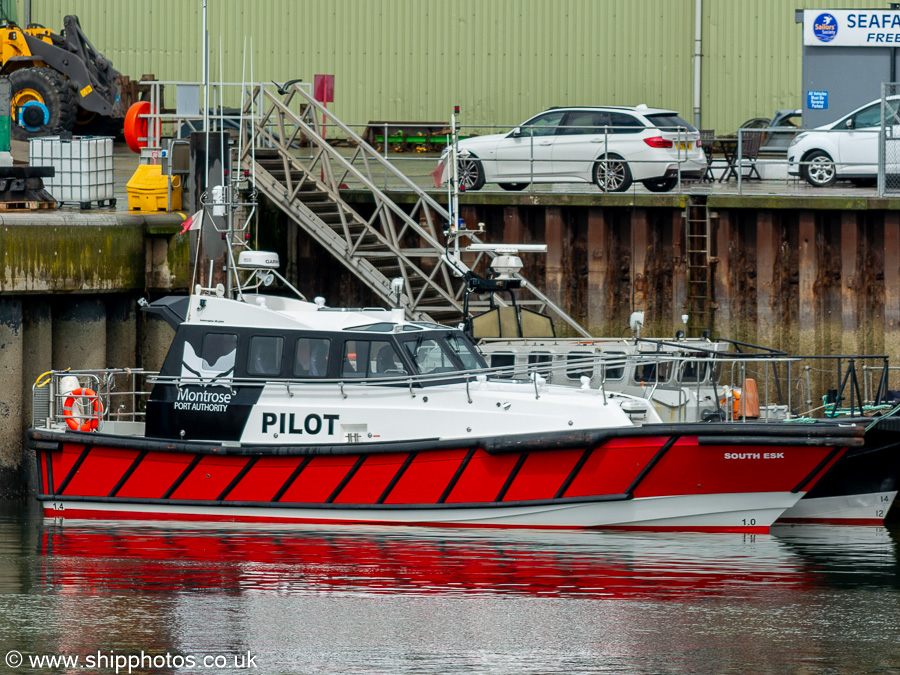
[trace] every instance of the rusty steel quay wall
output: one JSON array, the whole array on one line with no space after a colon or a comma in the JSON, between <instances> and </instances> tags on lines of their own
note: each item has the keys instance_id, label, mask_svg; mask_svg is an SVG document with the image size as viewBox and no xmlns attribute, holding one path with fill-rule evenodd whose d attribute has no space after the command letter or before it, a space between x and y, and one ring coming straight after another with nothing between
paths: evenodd
<instances>
[{"instance_id":1,"label":"rusty steel quay wall","mask_svg":"<svg viewBox=\"0 0 900 675\"><path fill-rule=\"evenodd\" d=\"M818 196L709 195L707 202L711 218L712 312L709 326L715 335L804 354L858 353L900 355L900 200L824 195ZM537 285L596 336L627 336L629 314L636 309L646 311L645 336L670 336L683 327L681 316L686 311L687 283L684 211L689 195L501 194L468 193L461 197L461 214L469 228L485 223L484 241L549 244L548 254L523 254L524 276ZM406 197L399 193L390 196L401 204ZM314 270L317 263L309 258L307 266Z\"/></svg>"},{"instance_id":2,"label":"rusty steel quay wall","mask_svg":"<svg viewBox=\"0 0 900 675\"><path fill-rule=\"evenodd\" d=\"M190 275L187 235L179 235L181 215L136 215L109 213L6 214L0 217L0 364L0 496L22 492L24 431L30 422L32 385L39 374L52 368L133 366L158 369L173 335L166 323L137 311L136 299L187 291ZM800 353L861 353L900 356L900 201L841 196L789 197L710 195L712 267L712 334ZM634 310L646 311L645 335L665 337L680 329L687 293L684 209L687 195L518 194L485 192L462 195L462 214L471 229L484 222L487 242L548 243L548 254L523 254L525 277L543 289L596 336L628 336L628 315ZM376 305L364 286L273 207L261 205L259 248L279 251L285 273L309 297L324 295L330 305ZM365 209L366 196L348 191L344 197ZM401 205L408 195L391 194Z\"/></svg>"},{"instance_id":3,"label":"rusty steel quay wall","mask_svg":"<svg viewBox=\"0 0 900 675\"><path fill-rule=\"evenodd\" d=\"M49 369L123 367L159 368L174 334L166 323L137 311L138 297L154 296L188 288L187 235L179 236L181 216L177 214L132 215L125 212L82 213L43 211L36 213L6 213L0 217L0 378L4 388L0 397L0 498L21 494L25 486L23 463L24 433L32 419L32 386L39 375Z\"/></svg>"}]
</instances>

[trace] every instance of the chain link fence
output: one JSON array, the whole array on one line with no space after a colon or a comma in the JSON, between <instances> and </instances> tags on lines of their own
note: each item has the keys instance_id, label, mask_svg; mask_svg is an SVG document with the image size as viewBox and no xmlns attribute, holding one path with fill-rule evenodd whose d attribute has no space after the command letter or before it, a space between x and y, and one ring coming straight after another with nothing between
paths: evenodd
<instances>
[{"instance_id":1,"label":"chain link fence","mask_svg":"<svg viewBox=\"0 0 900 675\"><path fill-rule=\"evenodd\" d=\"M878 196L892 196L900 194L900 110L900 83L883 83L881 101L881 125L879 138L878 169Z\"/></svg>"}]
</instances>

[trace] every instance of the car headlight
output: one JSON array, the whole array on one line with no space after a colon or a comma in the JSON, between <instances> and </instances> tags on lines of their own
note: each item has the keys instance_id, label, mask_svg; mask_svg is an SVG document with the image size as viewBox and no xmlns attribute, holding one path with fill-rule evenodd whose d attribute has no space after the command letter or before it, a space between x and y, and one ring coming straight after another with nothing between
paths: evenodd
<instances>
[{"instance_id":1,"label":"car headlight","mask_svg":"<svg viewBox=\"0 0 900 675\"><path fill-rule=\"evenodd\" d=\"M794 137L789 146L790 147L792 147L798 143L809 134L805 133L800 133Z\"/></svg>"}]
</instances>

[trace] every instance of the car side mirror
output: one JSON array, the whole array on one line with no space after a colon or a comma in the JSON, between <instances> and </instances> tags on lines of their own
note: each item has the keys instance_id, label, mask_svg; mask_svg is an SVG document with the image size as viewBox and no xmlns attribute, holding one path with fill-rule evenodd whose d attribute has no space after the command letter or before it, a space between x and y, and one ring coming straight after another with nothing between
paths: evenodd
<instances>
[{"instance_id":1,"label":"car side mirror","mask_svg":"<svg viewBox=\"0 0 900 675\"><path fill-rule=\"evenodd\" d=\"M854 123L852 118L851 118L847 120L846 119L845 126L847 129L853 129L854 127Z\"/></svg>"},{"instance_id":2,"label":"car side mirror","mask_svg":"<svg viewBox=\"0 0 900 675\"><path fill-rule=\"evenodd\" d=\"M521 136L522 135L521 128L517 127L512 130L511 136L516 138Z\"/></svg>"}]
</instances>

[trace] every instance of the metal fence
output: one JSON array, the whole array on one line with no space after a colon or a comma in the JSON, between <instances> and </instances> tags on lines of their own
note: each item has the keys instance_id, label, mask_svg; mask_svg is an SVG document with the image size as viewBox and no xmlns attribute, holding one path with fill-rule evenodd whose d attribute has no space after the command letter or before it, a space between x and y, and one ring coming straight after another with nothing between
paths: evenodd
<instances>
[{"instance_id":1,"label":"metal fence","mask_svg":"<svg viewBox=\"0 0 900 675\"><path fill-rule=\"evenodd\" d=\"M666 191L670 184L673 193L695 193L826 196L843 195L876 196L876 178L880 197L900 193L900 120L891 100L900 101L900 84L886 84L883 98L886 115L863 130L840 125L830 130L807 130L792 126L768 126L723 133L704 130L700 132L704 166L699 175L696 158L697 130L683 129L666 140L673 144L668 178L645 181L634 179L626 192ZM371 121L363 123L322 124L329 145L349 157L356 152L360 137L421 189L436 190L433 179L439 157L449 141L449 124L438 121ZM254 91L277 88L272 84L226 83L210 84L208 98L199 84L186 82L152 82L150 101L154 111L147 120L149 146L144 153L165 155L173 136L176 144L189 131L207 127L231 129L240 125L240 111L222 107L228 89L237 88L245 99ZM483 191L526 190L533 193L598 193L596 174L598 164L609 161L601 148L613 148L629 129L603 126L602 137L593 141L597 153L590 158L594 169L573 177L571 168L585 163L584 158L549 158L565 176L537 176L541 165L547 166L543 138L533 137L533 129L507 124L492 127L460 125L460 138L499 134L507 136L520 129L522 154L514 160L528 169L517 178L498 178L483 185ZM825 159L818 145L798 154L796 142L801 136L832 140L829 147L840 148L848 134L865 139L866 151L844 155L833 149ZM661 162L663 158L626 157L632 175ZM409 188L385 169L378 188L402 191ZM301 136L293 149L298 156L313 156L315 147ZM560 127L561 137L590 136L581 128ZM182 100L194 101L191 111L183 110ZM817 183L808 179L812 171L825 181ZM353 138L342 132L342 128L354 130ZM830 171L836 179L827 180ZM688 141L692 152L688 158Z\"/></svg>"},{"instance_id":2,"label":"metal fence","mask_svg":"<svg viewBox=\"0 0 900 675\"><path fill-rule=\"evenodd\" d=\"M898 110L900 99L900 83L883 83L881 101L881 124L879 137L878 170L878 196L886 196L900 194L900 114Z\"/></svg>"}]
</instances>

